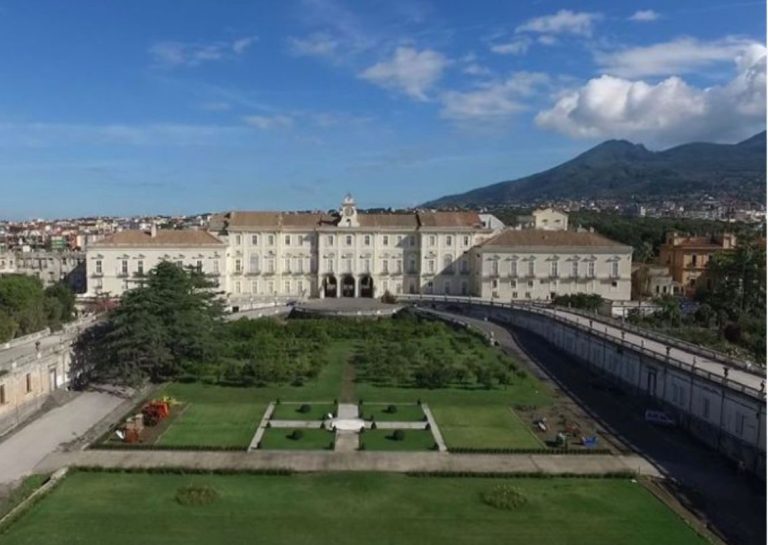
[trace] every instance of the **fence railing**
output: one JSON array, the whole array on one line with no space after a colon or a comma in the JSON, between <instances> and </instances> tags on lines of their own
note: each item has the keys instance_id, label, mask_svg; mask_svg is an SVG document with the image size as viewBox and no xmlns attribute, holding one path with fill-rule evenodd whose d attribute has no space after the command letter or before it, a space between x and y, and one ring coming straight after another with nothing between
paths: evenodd
<instances>
[{"instance_id":1,"label":"fence railing","mask_svg":"<svg viewBox=\"0 0 768 545\"><path fill-rule=\"evenodd\" d=\"M507 303L473 297L459 296L413 295L399 296L402 300L416 302L465 304L470 305L527 312L531 314L538 315L573 328L593 336L604 339L612 343L648 356L669 366L705 379L711 382L725 386L730 389L758 399L765 399L765 387L757 388L727 377L720 373L714 373L694 364L689 363L674 356L648 348L643 342L639 344L591 326L585 325L556 312L560 309L538 305Z\"/></svg>"}]
</instances>

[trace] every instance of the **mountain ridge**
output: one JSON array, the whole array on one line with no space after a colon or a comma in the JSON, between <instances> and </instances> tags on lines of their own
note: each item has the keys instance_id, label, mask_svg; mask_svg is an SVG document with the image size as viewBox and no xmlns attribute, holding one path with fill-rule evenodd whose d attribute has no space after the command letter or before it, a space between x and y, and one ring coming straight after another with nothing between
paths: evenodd
<instances>
[{"instance_id":1,"label":"mountain ridge","mask_svg":"<svg viewBox=\"0 0 768 545\"><path fill-rule=\"evenodd\" d=\"M734 144L722 144L703 142L693 142L658 151L648 150L643 144L620 140L607 140L552 168L521 178L499 182L457 194L445 196L428 202L422 206L433 208L453 206L484 206L516 202L564 198L573 199L622 199L642 197L661 198L704 192L718 196L736 196L761 200L765 198L766 130Z\"/></svg>"}]
</instances>

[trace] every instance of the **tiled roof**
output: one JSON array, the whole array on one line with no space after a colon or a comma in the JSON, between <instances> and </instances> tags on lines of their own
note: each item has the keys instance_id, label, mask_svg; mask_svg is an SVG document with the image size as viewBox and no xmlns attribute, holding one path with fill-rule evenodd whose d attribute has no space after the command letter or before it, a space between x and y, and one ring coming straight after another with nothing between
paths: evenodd
<instances>
[{"instance_id":1,"label":"tiled roof","mask_svg":"<svg viewBox=\"0 0 768 545\"><path fill-rule=\"evenodd\" d=\"M147 232L136 230L126 230L114 234L89 246L94 247L151 247L155 246L174 247L197 246L224 246L223 242L208 232L196 230L158 230L154 237Z\"/></svg>"},{"instance_id":2,"label":"tiled roof","mask_svg":"<svg viewBox=\"0 0 768 545\"><path fill-rule=\"evenodd\" d=\"M407 228L414 229L418 228L418 222L416 214L410 213L358 213L358 220L361 227Z\"/></svg>"},{"instance_id":3,"label":"tiled roof","mask_svg":"<svg viewBox=\"0 0 768 545\"><path fill-rule=\"evenodd\" d=\"M415 230L420 227L429 228L466 228L479 229L483 228L483 223L478 214L474 212L429 212L407 213L366 213L360 212L357 217L361 228L406 228ZM279 230L283 228L313 228L325 225L334 225L338 223L339 217L331 214L308 212L284 212L234 211L222 216L225 220L226 228L235 231L256 228Z\"/></svg>"},{"instance_id":4,"label":"tiled roof","mask_svg":"<svg viewBox=\"0 0 768 545\"><path fill-rule=\"evenodd\" d=\"M476 212L419 212L418 215L420 225L427 228L436 227L471 228L482 228L483 224L479 216Z\"/></svg>"},{"instance_id":5,"label":"tiled roof","mask_svg":"<svg viewBox=\"0 0 768 545\"><path fill-rule=\"evenodd\" d=\"M596 233L590 232L581 232L531 229L513 230L504 231L482 243L481 247L575 247L600 249L611 248L626 250L631 250L631 247L614 241Z\"/></svg>"}]
</instances>

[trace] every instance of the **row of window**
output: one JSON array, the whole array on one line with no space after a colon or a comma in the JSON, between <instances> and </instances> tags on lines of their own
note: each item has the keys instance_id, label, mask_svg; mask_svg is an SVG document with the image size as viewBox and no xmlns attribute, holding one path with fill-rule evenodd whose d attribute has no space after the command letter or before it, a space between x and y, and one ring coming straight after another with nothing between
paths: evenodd
<instances>
[{"instance_id":1,"label":"row of window","mask_svg":"<svg viewBox=\"0 0 768 545\"><path fill-rule=\"evenodd\" d=\"M121 259L116 270L116 274L120 276L127 276L133 273L140 276L145 273L145 267L144 260L135 260L135 268L131 271L130 260L126 259ZM180 267L193 267L200 271L204 271L204 261L199 259L186 264L183 260L177 260L173 262ZM94 272L100 275L104 274L102 260L94 260ZM219 274L219 262L215 260L212 263L212 273Z\"/></svg>"},{"instance_id":2,"label":"row of window","mask_svg":"<svg viewBox=\"0 0 768 545\"><path fill-rule=\"evenodd\" d=\"M393 242L399 247L403 245L404 235L374 235L366 234L361 236L363 246L369 247L373 244L374 236L379 236L381 245L387 247ZM296 235L284 234L283 239L283 246L300 246L311 240L309 235ZM265 235L262 239L259 234L252 234L250 238L250 244L257 247L262 240L269 246L275 246L276 236L272 234ZM354 246L355 236L351 234L338 236L345 246L350 247ZM324 242L326 246L331 247L335 246L337 241L337 235L325 235ZM471 237L463 234L459 239L463 247L469 247L471 243ZM452 248L455 239L453 235L444 235L444 245ZM438 241L437 235L428 235L427 240L428 246L435 247ZM417 245L416 235L408 235L408 244L413 248ZM242 235L236 234L233 239L236 246L242 245L244 239Z\"/></svg>"},{"instance_id":3,"label":"row of window","mask_svg":"<svg viewBox=\"0 0 768 545\"><path fill-rule=\"evenodd\" d=\"M558 261L552 261L550 264L549 276L556 278L560 276L560 265ZM596 266L594 261L586 262L586 269L585 273L587 278L594 278L596 273ZM574 261L570 263L570 277L577 278L580 276L580 262ZM514 277L519 276L518 261L511 261L509 264L509 276ZM619 278L619 262L615 261L611 263L610 278ZM491 263L491 274L497 276L500 274L500 264L498 260L493 260ZM527 277L535 277L535 261L527 261Z\"/></svg>"}]
</instances>

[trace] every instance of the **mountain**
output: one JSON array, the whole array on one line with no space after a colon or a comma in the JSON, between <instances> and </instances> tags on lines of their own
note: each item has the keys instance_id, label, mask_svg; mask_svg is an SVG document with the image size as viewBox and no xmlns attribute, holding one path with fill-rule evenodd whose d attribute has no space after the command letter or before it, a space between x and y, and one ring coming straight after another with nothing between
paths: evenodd
<instances>
[{"instance_id":1,"label":"mountain","mask_svg":"<svg viewBox=\"0 0 768 545\"><path fill-rule=\"evenodd\" d=\"M763 201L765 197L766 171L766 131L736 144L691 143L656 152L624 140L609 140L552 169L515 180L502 182L472 190L465 193L438 198L422 205L431 208L454 206L482 206L559 199L631 199L662 198L703 193L724 197L729 196Z\"/></svg>"}]
</instances>

